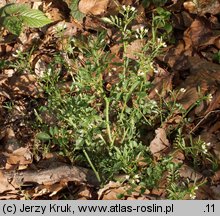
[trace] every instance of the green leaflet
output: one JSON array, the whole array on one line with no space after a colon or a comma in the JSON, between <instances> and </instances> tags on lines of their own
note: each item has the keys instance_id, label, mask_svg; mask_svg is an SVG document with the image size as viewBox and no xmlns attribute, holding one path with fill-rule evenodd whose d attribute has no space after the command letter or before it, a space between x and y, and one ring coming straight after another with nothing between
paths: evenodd
<instances>
[{"instance_id":1,"label":"green leaflet","mask_svg":"<svg viewBox=\"0 0 220 216\"><path fill-rule=\"evenodd\" d=\"M13 17L5 16L7 17L2 18L2 22L3 26L7 28L8 30L9 31L14 34L16 35L20 35L22 28L22 22L23 24L22 20L17 17L13 16L15 17L11 16Z\"/></svg>"},{"instance_id":2,"label":"green leaflet","mask_svg":"<svg viewBox=\"0 0 220 216\"><path fill-rule=\"evenodd\" d=\"M51 139L50 135L44 132L41 132L37 134L36 137L38 139L42 141L49 141Z\"/></svg>"},{"instance_id":3,"label":"green leaflet","mask_svg":"<svg viewBox=\"0 0 220 216\"><path fill-rule=\"evenodd\" d=\"M11 16L15 14L18 14L26 10L27 10L31 9L26 5L24 4L8 4L4 6L5 7L0 8L0 15L1 17L6 16L8 16L12 15Z\"/></svg>"},{"instance_id":4,"label":"green leaflet","mask_svg":"<svg viewBox=\"0 0 220 216\"><path fill-rule=\"evenodd\" d=\"M23 24L29 27L37 28L38 27L42 27L47 24L51 23L51 20L44 15L44 13L39 10L29 8L27 5L21 4L8 4L0 9L0 26L2 26L9 30L12 33L18 36L21 32Z\"/></svg>"},{"instance_id":5,"label":"green leaflet","mask_svg":"<svg viewBox=\"0 0 220 216\"><path fill-rule=\"evenodd\" d=\"M72 0L70 5L69 6L69 7L71 11L71 16L75 19L79 21L83 21L81 20L86 16L78 10L78 6L79 0Z\"/></svg>"},{"instance_id":6,"label":"green leaflet","mask_svg":"<svg viewBox=\"0 0 220 216\"><path fill-rule=\"evenodd\" d=\"M20 13L20 15L24 23L25 24L30 27L37 28L37 27L41 27L47 24L51 23L51 20L47 18L44 14L44 13L39 10L34 9L31 9L24 11Z\"/></svg>"}]
</instances>

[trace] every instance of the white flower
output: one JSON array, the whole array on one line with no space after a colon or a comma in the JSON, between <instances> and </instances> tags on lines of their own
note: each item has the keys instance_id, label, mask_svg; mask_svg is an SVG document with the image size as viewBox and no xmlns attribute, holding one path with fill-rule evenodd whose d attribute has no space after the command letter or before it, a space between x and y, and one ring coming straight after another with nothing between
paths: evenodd
<instances>
[{"instance_id":1,"label":"white flower","mask_svg":"<svg viewBox=\"0 0 220 216\"><path fill-rule=\"evenodd\" d=\"M156 106L157 104L157 102L153 100L151 102L152 105Z\"/></svg>"},{"instance_id":2,"label":"white flower","mask_svg":"<svg viewBox=\"0 0 220 216\"><path fill-rule=\"evenodd\" d=\"M130 10L134 12L135 11L135 7L131 7L131 9Z\"/></svg>"},{"instance_id":3,"label":"white flower","mask_svg":"<svg viewBox=\"0 0 220 216\"><path fill-rule=\"evenodd\" d=\"M196 197L195 193L191 193L190 196L191 199L195 199Z\"/></svg>"},{"instance_id":4,"label":"white flower","mask_svg":"<svg viewBox=\"0 0 220 216\"><path fill-rule=\"evenodd\" d=\"M138 76L143 76L144 74L144 72L142 71L138 71L138 75L137 73Z\"/></svg>"},{"instance_id":5,"label":"white flower","mask_svg":"<svg viewBox=\"0 0 220 216\"><path fill-rule=\"evenodd\" d=\"M161 43L162 48L163 47L167 47L167 45L164 41L163 43Z\"/></svg>"},{"instance_id":6,"label":"white flower","mask_svg":"<svg viewBox=\"0 0 220 216\"><path fill-rule=\"evenodd\" d=\"M187 91L186 90L185 88L181 88L180 91L181 92L183 93Z\"/></svg>"},{"instance_id":7,"label":"white flower","mask_svg":"<svg viewBox=\"0 0 220 216\"><path fill-rule=\"evenodd\" d=\"M154 73L157 74L160 72L158 70L154 68Z\"/></svg>"},{"instance_id":8,"label":"white flower","mask_svg":"<svg viewBox=\"0 0 220 216\"><path fill-rule=\"evenodd\" d=\"M126 180L129 180L130 178L129 174L128 176L127 174L125 177Z\"/></svg>"},{"instance_id":9,"label":"white flower","mask_svg":"<svg viewBox=\"0 0 220 216\"><path fill-rule=\"evenodd\" d=\"M132 6L132 7L129 5L125 6L127 5L123 5L122 8L123 10L127 12L132 11L133 13L136 9L136 8Z\"/></svg>"},{"instance_id":10,"label":"white flower","mask_svg":"<svg viewBox=\"0 0 220 216\"><path fill-rule=\"evenodd\" d=\"M207 101L211 102L213 98L212 94L208 94L207 97Z\"/></svg>"},{"instance_id":11,"label":"white flower","mask_svg":"<svg viewBox=\"0 0 220 216\"><path fill-rule=\"evenodd\" d=\"M21 55L22 51L23 50L18 49L15 51L16 52L12 54L13 57L17 57Z\"/></svg>"},{"instance_id":12,"label":"white flower","mask_svg":"<svg viewBox=\"0 0 220 216\"><path fill-rule=\"evenodd\" d=\"M208 150L207 151L207 147L206 144L202 144L201 149L202 147L202 151L205 155L206 154Z\"/></svg>"},{"instance_id":13,"label":"white flower","mask_svg":"<svg viewBox=\"0 0 220 216\"><path fill-rule=\"evenodd\" d=\"M165 47L167 47L167 44L164 42L163 42L162 38L157 38L157 42L160 46Z\"/></svg>"},{"instance_id":14,"label":"white flower","mask_svg":"<svg viewBox=\"0 0 220 216\"><path fill-rule=\"evenodd\" d=\"M207 145L205 146L211 146L211 143L209 142L205 144Z\"/></svg>"},{"instance_id":15,"label":"white flower","mask_svg":"<svg viewBox=\"0 0 220 216\"><path fill-rule=\"evenodd\" d=\"M123 10L126 10L126 5L124 5L122 6Z\"/></svg>"},{"instance_id":16,"label":"white flower","mask_svg":"<svg viewBox=\"0 0 220 216\"><path fill-rule=\"evenodd\" d=\"M161 43L162 41L162 39L161 38L157 38L157 43Z\"/></svg>"},{"instance_id":17,"label":"white flower","mask_svg":"<svg viewBox=\"0 0 220 216\"><path fill-rule=\"evenodd\" d=\"M141 27L136 29L137 34L134 36L137 38L143 39L148 32L148 28L147 30L143 25Z\"/></svg>"},{"instance_id":18,"label":"white flower","mask_svg":"<svg viewBox=\"0 0 220 216\"><path fill-rule=\"evenodd\" d=\"M140 178L138 174L137 173L134 177L135 179L139 179Z\"/></svg>"},{"instance_id":19,"label":"white flower","mask_svg":"<svg viewBox=\"0 0 220 216\"><path fill-rule=\"evenodd\" d=\"M158 95L159 90L158 92L158 89L155 89L155 91Z\"/></svg>"}]
</instances>

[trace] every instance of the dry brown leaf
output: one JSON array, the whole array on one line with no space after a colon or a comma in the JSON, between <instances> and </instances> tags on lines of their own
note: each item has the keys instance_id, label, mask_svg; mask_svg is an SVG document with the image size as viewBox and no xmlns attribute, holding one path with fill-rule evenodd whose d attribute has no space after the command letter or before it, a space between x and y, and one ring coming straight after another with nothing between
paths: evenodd
<instances>
[{"instance_id":1,"label":"dry brown leaf","mask_svg":"<svg viewBox=\"0 0 220 216\"><path fill-rule=\"evenodd\" d=\"M155 138L151 141L150 146L150 150L152 154L156 157L159 157L169 149L170 145L169 141L166 136L166 132L163 128L159 128L155 131L156 135Z\"/></svg>"},{"instance_id":2,"label":"dry brown leaf","mask_svg":"<svg viewBox=\"0 0 220 216\"><path fill-rule=\"evenodd\" d=\"M117 182L110 181L110 182L101 189L98 192L98 199L101 200L117 200L121 199L126 200L148 200L150 199L146 196L150 194L150 192L147 188L144 192L145 193L141 193L141 186L137 186L136 188L132 188L132 191L131 193L128 193L128 190L131 189L131 186ZM119 195L123 195L122 198L118 198Z\"/></svg>"},{"instance_id":3,"label":"dry brown leaf","mask_svg":"<svg viewBox=\"0 0 220 216\"><path fill-rule=\"evenodd\" d=\"M7 191L11 191L15 190L14 186L11 184L10 179L9 179L3 174L1 170L0 171L0 194L5 192Z\"/></svg>"},{"instance_id":4,"label":"dry brown leaf","mask_svg":"<svg viewBox=\"0 0 220 216\"><path fill-rule=\"evenodd\" d=\"M165 98L168 92L170 92L172 90L173 86L172 82L174 74L165 73L160 76L160 75L157 77L152 81L153 85L154 86L149 94L149 98L152 99L158 98L158 92L160 96Z\"/></svg>"},{"instance_id":5,"label":"dry brown leaf","mask_svg":"<svg viewBox=\"0 0 220 216\"><path fill-rule=\"evenodd\" d=\"M184 42L185 41L179 40L176 46L171 47L166 54L164 58L164 61L168 63L170 67L174 69L175 70L181 70L185 68L185 65L183 63L186 57L184 56L185 46Z\"/></svg>"},{"instance_id":6,"label":"dry brown leaf","mask_svg":"<svg viewBox=\"0 0 220 216\"><path fill-rule=\"evenodd\" d=\"M197 17L191 25L184 33L184 40L186 45L185 50L190 50L193 48L197 49L198 47L203 45L205 43L213 36L213 32L210 27L210 25L206 19L202 17Z\"/></svg>"},{"instance_id":7,"label":"dry brown leaf","mask_svg":"<svg viewBox=\"0 0 220 216\"><path fill-rule=\"evenodd\" d=\"M218 90L214 96L213 94L213 97L208 107L205 112L205 114L206 114L216 109L220 108L220 90Z\"/></svg>"},{"instance_id":8,"label":"dry brown leaf","mask_svg":"<svg viewBox=\"0 0 220 216\"><path fill-rule=\"evenodd\" d=\"M176 102L180 103L185 110L189 109L192 105L194 105L199 98L198 92L197 91L197 87L189 87L189 88L184 94L180 94L178 97L178 101ZM187 87L190 86L189 84Z\"/></svg>"},{"instance_id":9,"label":"dry brown leaf","mask_svg":"<svg viewBox=\"0 0 220 216\"><path fill-rule=\"evenodd\" d=\"M17 168L20 170L27 168L27 165L32 163L33 158L32 154L28 148L24 148L22 147L16 150L12 153L10 154L6 154L6 156L8 156L7 160L7 164L11 165L15 165L19 167Z\"/></svg>"},{"instance_id":10,"label":"dry brown leaf","mask_svg":"<svg viewBox=\"0 0 220 216\"><path fill-rule=\"evenodd\" d=\"M184 164L179 170L180 177L188 178L189 179L193 181L197 181L202 179L203 177L203 175L198 172L197 172L187 165Z\"/></svg>"},{"instance_id":11,"label":"dry brown leaf","mask_svg":"<svg viewBox=\"0 0 220 216\"><path fill-rule=\"evenodd\" d=\"M80 0L79 5L79 7L78 5L80 11L85 14L99 15L105 12L107 8L109 1L110 0Z\"/></svg>"},{"instance_id":12,"label":"dry brown leaf","mask_svg":"<svg viewBox=\"0 0 220 216\"><path fill-rule=\"evenodd\" d=\"M137 60L138 58L138 54L140 53L144 46L145 42L146 41L142 39L139 39L135 40L129 44L128 44L125 55L127 55L125 56L131 59Z\"/></svg>"},{"instance_id":13,"label":"dry brown leaf","mask_svg":"<svg viewBox=\"0 0 220 216\"><path fill-rule=\"evenodd\" d=\"M62 182L58 182L60 183L56 183L52 185L40 185L35 188L35 193L32 195L34 199L35 198L48 194L49 194L49 197L53 197L53 196L57 195L58 191L59 192L67 186L68 185Z\"/></svg>"},{"instance_id":14,"label":"dry brown leaf","mask_svg":"<svg viewBox=\"0 0 220 216\"><path fill-rule=\"evenodd\" d=\"M92 195L91 188L87 187L89 186L83 185L82 185L77 193L77 199L80 200L88 200L92 199Z\"/></svg>"},{"instance_id":15,"label":"dry brown leaf","mask_svg":"<svg viewBox=\"0 0 220 216\"><path fill-rule=\"evenodd\" d=\"M6 0L1 0L0 5L0 7L2 7L6 5Z\"/></svg>"},{"instance_id":16,"label":"dry brown leaf","mask_svg":"<svg viewBox=\"0 0 220 216\"><path fill-rule=\"evenodd\" d=\"M220 200L220 185L216 185L218 186L211 186L210 188L212 192L213 199L218 200Z\"/></svg>"},{"instance_id":17,"label":"dry brown leaf","mask_svg":"<svg viewBox=\"0 0 220 216\"><path fill-rule=\"evenodd\" d=\"M6 128L4 132L4 137L2 137L2 142L4 150L6 150L8 152L12 152L20 148L21 146L17 139L16 138L15 134L12 128Z\"/></svg>"},{"instance_id":18,"label":"dry brown leaf","mask_svg":"<svg viewBox=\"0 0 220 216\"><path fill-rule=\"evenodd\" d=\"M172 159L173 157L172 162L174 162L176 164L182 164L185 159L185 156L183 151L181 150L175 150L172 155Z\"/></svg>"},{"instance_id":19,"label":"dry brown leaf","mask_svg":"<svg viewBox=\"0 0 220 216\"><path fill-rule=\"evenodd\" d=\"M211 177L212 181L213 184L220 183L220 170L219 170L215 172L214 176Z\"/></svg>"},{"instance_id":20,"label":"dry brown leaf","mask_svg":"<svg viewBox=\"0 0 220 216\"><path fill-rule=\"evenodd\" d=\"M0 195L0 200L18 200L19 198L19 191L14 191L14 193L8 193L5 195Z\"/></svg>"},{"instance_id":21,"label":"dry brown leaf","mask_svg":"<svg viewBox=\"0 0 220 216\"><path fill-rule=\"evenodd\" d=\"M12 98L20 96L30 96L35 97L39 96L39 90L36 80L37 82L37 79L35 75L27 74L23 74L25 75L15 75L11 77L10 77L3 83L2 83L0 87L8 94L10 98Z\"/></svg>"},{"instance_id":22,"label":"dry brown leaf","mask_svg":"<svg viewBox=\"0 0 220 216\"><path fill-rule=\"evenodd\" d=\"M103 186L105 187L101 189L98 191L98 199L101 200L118 200L117 195L120 194L124 194L126 191L124 187L123 187L121 183L117 182L110 181L107 185Z\"/></svg>"},{"instance_id":23,"label":"dry brown leaf","mask_svg":"<svg viewBox=\"0 0 220 216\"><path fill-rule=\"evenodd\" d=\"M183 4L185 9L189 11L191 13L200 14L198 15L203 15L207 13L213 14L217 14L220 13L220 1L218 0L190 0L192 1L187 1Z\"/></svg>"}]
</instances>

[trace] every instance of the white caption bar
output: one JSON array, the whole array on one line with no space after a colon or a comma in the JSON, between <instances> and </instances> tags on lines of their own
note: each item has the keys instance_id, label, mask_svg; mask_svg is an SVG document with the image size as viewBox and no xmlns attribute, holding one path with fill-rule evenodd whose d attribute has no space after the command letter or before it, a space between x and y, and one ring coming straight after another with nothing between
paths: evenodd
<instances>
[{"instance_id":1,"label":"white caption bar","mask_svg":"<svg viewBox=\"0 0 220 216\"><path fill-rule=\"evenodd\" d=\"M220 201L215 200L215 201L208 200L206 201L196 201L198 200L190 201L172 201L166 200L162 201L73 201L51 201L47 200L27 201L15 201L0 201L0 216L6 215L7 216L13 215L18 216L38 216L42 215L51 216L69 216L73 215L82 216L108 216L125 215L123 216L136 215L163 216L163 215L172 216L192 216L215 216L220 215Z\"/></svg>"}]
</instances>

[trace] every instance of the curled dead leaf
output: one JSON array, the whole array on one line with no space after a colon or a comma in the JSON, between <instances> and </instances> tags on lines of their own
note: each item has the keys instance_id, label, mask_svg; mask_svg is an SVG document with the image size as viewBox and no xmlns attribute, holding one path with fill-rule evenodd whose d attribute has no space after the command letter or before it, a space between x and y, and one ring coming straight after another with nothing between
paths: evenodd
<instances>
[{"instance_id":1,"label":"curled dead leaf","mask_svg":"<svg viewBox=\"0 0 220 216\"><path fill-rule=\"evenodd\" d=\"M183 3L184 8L190 12L191 13L200 14L198 15L203 15L207 13L213 14L217 14L220 13L220 1L218 0L190 0L192 1L187 1Z\"/></svg>"},{"instance_id":2,"label":"curled dead leaf","mask_svg":"<svg viewBox=\"0 0 220 216\"><path fill-rule=\"evenodd\" d=\"M14 153L8 154L6 153L7 158L7 162L6 167L9 168L13 167L13 165L16 165L18 170L26 169L28 164L31 164L32 162L33 157L32 154L28 148L24 148L22 147L12 152Z\"/></svg>"},{"instance_id":3,"label":"curled dead leaf","mask_svg":"<svg viewBox=\"0 0 220 216\"><path fill-rule=\"evenodd\" d=\"M185 164L179 169L180 178L181 177L187 178L193 181L198 181L202 179L203 177L203 175L196 171L192 168Z\"/></svg>"},{"instance_id":4,"label":"curled dead leaf","mask_svg":"<svg viewBox=\"0 0 220 216\"><path fill-rule=\"evenodd\" d=\"M159 157L169 149L170 145L169 141L166 136L166 132L163 128L159 128L155 131L156 135L155 138L151 141L150 146L150 150L152 154L156 157Z\"/></svg>"},{"instance_id":5,"label":"curled dead leaf","mask_svg":"<svg viewBox=\"0 0 220 216\"><path fill-rule=\"evenodd\" d=\"M13 191L15 189L11 183L10 185L10 179L7 178L2 172L1 170L0 172L0 194L5 192L8 191Z\"/></svg>"},{"instance_id":6,"label":"curled dead leaf","mask_svg":"<svg viewBox=\"0 0 220 216\"><path fill-rule=\"evenodd\" d=\"M136 188L132 188L132 189L131 193L128 193L129 190L131 190L131 186L117 182L110 181L110 182L101 189L98 192L98 199L101 200L122 200L120 199L127 200L148 200L150 199L146 196L151 193L150 192L148 189L141 193L142 188L140 187L142 186L137 186Z\"/></svg>"},{"instance_id":7,"label":"curled dead leaf","mask_svg":"<svg viewBox=\"0 0 220 216\"><path fill-rule=\"evenodd\" d=\"M109 1L110 0L80 0L79 5L79 7L78 5L80 11L85 14L99 15L105 12L107 8Z\"/></svg>"}]
</instances>

